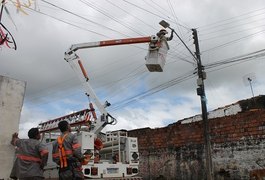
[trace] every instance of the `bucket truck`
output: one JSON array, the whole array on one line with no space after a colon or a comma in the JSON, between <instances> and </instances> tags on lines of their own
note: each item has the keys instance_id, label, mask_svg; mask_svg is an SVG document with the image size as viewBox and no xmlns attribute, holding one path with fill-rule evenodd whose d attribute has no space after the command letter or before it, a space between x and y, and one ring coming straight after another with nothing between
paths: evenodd
<instances>
[{"instance_id":1,"label":"bucket truck","mask_svg":"<svg viewBox=\"0 0 265 180\"><path fill-rule=\"evenodd\" d=\"M157 35L155 36L111 40L95 42L76 44L72 45L65 53L65 60L67 61L78 76L84 87L86 94L91 101L89 108L74 113L41 123L39 124L40 132L44 133L45 141L47 142L50 152L52 151L52 141L56 139L59 134L58 128L57 126L60 121L64 120L68 121L71 127L76 130L77 136L82 148L82 153L91 155L86 165L83 165L83 171L85 178L100 179L110 178L113 179L117 178L120 179L124 178L129 179L142 179L136 176L138 173L139 160L138 143L137 138L127 136L127 132L126 130L103 133L101 131L107 124L116 124L116 119L107 112L106 107L110 105L108 102L102 104L89 84L89 78L85 69L79 57L76 53L77 50L97 47L123 45L141 43L149 43L148 53L146 57L146 65L149 71L154 72L156 71L161 72L165 63L166 54L169 48L167 43L167 39ZM53 178L57 176L57 165L52 161L51 152L45 172L46 178ZM94 103L100 113L98 118L92 103L92 101Z\"/></svg>"}]
</instances>

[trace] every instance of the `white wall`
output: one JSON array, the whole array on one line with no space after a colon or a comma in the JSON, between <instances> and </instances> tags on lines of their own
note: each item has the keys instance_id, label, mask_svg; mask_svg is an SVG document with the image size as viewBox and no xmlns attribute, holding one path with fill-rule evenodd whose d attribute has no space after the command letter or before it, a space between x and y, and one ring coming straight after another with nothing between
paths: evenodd
<instances>
[{"instance_id":1,"label":"white wall","mask_svg":"<svg viewBox=\"0 0 265 180\"><path fill-rule=\"evenodd\" d=\"M2 76L0 74L0 165L0 179L8 179L10 174L11 169L13 165L14 155L14 147L10 143L11 137L14 132L18 132L19 128L19 123L23 102L26 86L26 82L21 81Z\"/></svg>"}]
</instances>

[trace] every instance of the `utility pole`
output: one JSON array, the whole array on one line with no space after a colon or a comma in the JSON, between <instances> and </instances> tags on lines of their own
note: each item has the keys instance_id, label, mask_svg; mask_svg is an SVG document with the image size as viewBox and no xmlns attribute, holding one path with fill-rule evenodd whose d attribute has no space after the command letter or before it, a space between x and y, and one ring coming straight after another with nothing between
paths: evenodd
<instances>
[{"instance_id":1,"label":"utility pole","mask_svg":"<svg viewBox=\"0 0 265 180\"><path fill-rule=\"evenodd\" d=\"M185 43L175 31L171 28L169 23L163 20L159 23L159 24L165 28L169 28L170 29L176 34L179 39L191 54L193 56L197 63L198 77L197 84L198 86L197 91L197 95L199 95L201 99L202 118L203 120L203 128L204 134L205 148L206 166L207 180L213 180L212 158L211 155L211 146L209 134L209 129L208 118L206 102L206 98L204 86L204 79L206 79L206 73L204 72L204 68L202 65L200 55L200 54L197 31L196 29L192 29L192 31L196 52L195 51L196 58L194 55Z\"/></svg>"},{"instance_id":2,"label":"utility pole","mask_svg":"<svg viewBox=\"0 0 265 180\"><path fill-rule=\"evenodd\" d=\"M195 46L195 50L196 50L195 54L197 58L197 65L198 75L197 84L198 86L197 91L197 95L199 95L201 100L201 105L203 124L204 137L205 145L205 150L206 164L207 180L213 180L212 158L211 155L211 145L209 133L209 124L207 111L206 98L204 84L204 79L206 79L206 73L204 72L204 68L202 65L201 61L199 45L197 31L196 29L192 29L192 32Z\"/></svg>"}]
</instances>

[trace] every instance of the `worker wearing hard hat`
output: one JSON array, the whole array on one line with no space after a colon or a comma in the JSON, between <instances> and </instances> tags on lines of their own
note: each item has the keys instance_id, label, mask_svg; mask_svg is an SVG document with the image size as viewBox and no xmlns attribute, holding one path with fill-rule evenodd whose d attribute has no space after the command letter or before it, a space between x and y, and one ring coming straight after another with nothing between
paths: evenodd
<instances>
[{"instance_id":1,"label":"worker wearing hard hat","mask_svg":"<svg viewBox=\"0 0 265 180\"><path fill-rule=\"evenodd\" d=\"M81 146L78 142L76 135L72 134L71 132L71 128L68 122L66 121L59 121L58 126L59 130L60 128L61 134L54 143L53 146L53 161L57 163L60 166L59 171L59 179L62 180L79 180L84 179L84 176L82 172L82 163L84 159L84 157L81 151Z\"/></svg>"},{"instance_id":2,"label":"worker wearing hard hat","mask_svg":"<svg viewBox=\"0 0 265 180\"><path fill-rule=\"evenodd\" d=\"M160 39L165 38L166 38L167 41L169 41L173 39L173 35L174 31L172 29L170 37L166 37L165 35L169 33L164 29L162 29L156 34Z\"/></svg>"},{"instance_id":3,"label":"worker wearing hard hat","mask_svg":"<svg viewBox=\"0 0 265 180\"><path fill-rule=\"evenodd\" d=\"M18 133L14 133L12 136L11 144L15 146L16 146L16 157L13 168L11 173L10 178L24 180L35 180L44 179L43 174L43 169L47 162L48 158L48 151L45 146L45 145L40 142L40 133L38 129L39 128L32 128L28 131L28 135L29 139L19 139L18 137Z\"/></svg>"},{"instance_id":4,"label":"worker wearing hard hat","mask_svg":"<svg viewBox=\"0 0 265 180\"><path fill-rule=\"evenodd\" d=\"M170 37L166 37L166 33L167 34L169 33L164 29L162 29L156 34L158 38L157 41L153 42L152 41L149 45L149 50L151 51L155 51L160 49L162 45L162 42L165 42L166 45L169 50L169 48L167 42L168 41L172 40L173 38L173 36L174 30L171 31L171 33Z\"/></svg>"}]
</instances>

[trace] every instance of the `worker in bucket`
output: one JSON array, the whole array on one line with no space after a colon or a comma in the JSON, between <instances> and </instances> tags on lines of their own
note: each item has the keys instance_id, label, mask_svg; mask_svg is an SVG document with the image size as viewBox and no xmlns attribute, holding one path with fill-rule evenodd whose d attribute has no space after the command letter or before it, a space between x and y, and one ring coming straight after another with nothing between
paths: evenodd
<instances>
[{"instance_id":1,"label":"worker in bucket","mask_svg":"<svg viewBox=\"0 0 265 180\"><path fill-rule=\"evenodd\" d=\"M173 39L173 35L174 31L172 29L170 37L166 37L165 35L169 33L164 29L162 29L156 34L158 38L159 37L161 39L165 38L166 41L169 41Z\"/></svg>"},{"instance_id":2,"label":"worker in bucket","mask_svg":"<svg viewBox=\"0 0 265 180\"><path fill-rule=\"evenodd\" d=\"M173 38L174 30L171 31L171 35L169 37L165 36L169 33L164 29L162 29L156 34L158 38L158 40L156 42L152 43L149 44L149 50L153 51L158 50L161 48L163 40L165 42L166 42L167 45L167 41L171 41Z\"/></svg>"},{"instance_id":3,"label":"worker in bucket","mask_svg":"<svg viewBox=\"0 0 265 180\"><path fill-rule=\"evenodd\" d=\"M16 148L16 156L13 167L11 173L10 178L14 179L25 180L37 180L44 179L43 173L43 169L46 164L47 164L48 156L48 151L45 146L44 144L39 141L41 136L39 131L38 128L32 128L28 131L28 135L29 139L19 139L18 137L18 133L14 133L12 136L11 144L15 146Z\"/></svg>"},{"instance_id":4,"label":"worker in bucket","mask_svg":"<svg viewBox=\"0 0 265 180\"><path fill-rule=\"evenodd\" d=\"M78 142L76 135L71 133L71 128L68 122L66 121L59 121L58 126L59 130L60 128L61 134L54 143L53 146L53 161L57 163L60 167L59 168L59 179L62 180L79 180L84 179L84 176L82 172L82 163L84 159L84 157L81 151L81 146Z\"/></svg>"}]
</instances>

